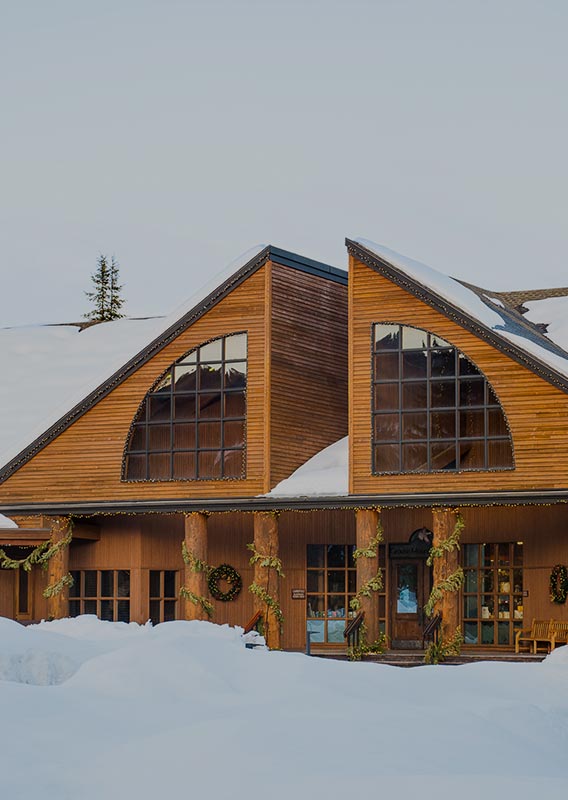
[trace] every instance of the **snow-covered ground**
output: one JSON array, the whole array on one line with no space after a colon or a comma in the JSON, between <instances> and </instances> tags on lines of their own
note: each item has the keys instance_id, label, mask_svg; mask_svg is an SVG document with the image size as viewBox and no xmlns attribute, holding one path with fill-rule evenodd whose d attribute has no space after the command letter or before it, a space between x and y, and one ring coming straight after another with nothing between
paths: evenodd
<instances>
[{"instance_id":1,"label":"snow-covered ground","mask_svg":"<svg viewBox=\"0 0 568 800\"><path fill-rule=\"evenodd\" d=\"M412 669L322 660L296 654L244 649L238 629L197 622L175 622L153 627L100 622L91 616L25 627L8 620L0 619L0 733L1 797L10 800L76 800L184 797L211 800L386 797L459 798L563 797L568 779L568 648L560 648L542 664L481 663L460 667L425 667Z\"/></svg>"}]
</instances>

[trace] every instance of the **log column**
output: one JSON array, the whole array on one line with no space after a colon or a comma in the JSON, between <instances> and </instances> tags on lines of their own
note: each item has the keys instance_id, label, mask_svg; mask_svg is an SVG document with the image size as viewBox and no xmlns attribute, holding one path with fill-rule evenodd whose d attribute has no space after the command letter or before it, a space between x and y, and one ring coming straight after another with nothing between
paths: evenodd
<instances>
[{"instance_id":1,"label":"log column","mask_svg":"<svg viewBox=\"0 0 568 800\"><path fill-rule=\"evenodd\" d=\"M193 512L185 515L185 543L188 551L201 561L207 564L208 547L207 514L200 512ZM207 597L208 593L207 576L205 572L194 572L188 564L185 565L184 585L193 593L198 596ZM184 602L184 619L189 620L207 620L208 616L200 605L194 603L187 598Z\"/></svg>"},{"instance_id":2,"label":"log column","mask_svg":"<svg viewBox=\"0 0 568 800\"><path fill-rule=\"evenodd\" d=\"M372 541L376 536L381 513L373 509L356 509L356 549L367 549ZM365 612L365 624L367 631L367 638L368 644L376 641L379 635L379 606L377 593L371 591L371 597L361 597L361 611ZM357 592L368 581L376 576L379 568L379 548L376 547L377 555L372 558L362 556L356 559L356 578Z\"/></svg>"},{"instance_id":3,"label":"log column","mask_svg":"<svg viewBox=\"0 0 568 800\"><path fill-rule=\"evenodd\" d=\"M442 612L442 623L440 632L442 640L445 641L452 637L459 625L460 620L459 610L460 592L445 592L442 598L434 609L434 613ZM459 509L433 509L432 513L433 519L433 546L438 546L440 542L450 537L455 527ZM434 585L448 577L459 567L459 552L457 548L450 552L444 552L441 557L433 559L433 579Z\"/></svg>"},{"instance_id":4,"label":"log column","mask_svg":"<svg viewBox=\"0 0 568 800\"><path fill-rule=\"evenodd\" d=\"M49 561L47 567L47 586L58 583L69 571L69 546L64 546ZM69 587L65 585L59 593L47 599L47 614L49 619L60 619L69 616ZM51 539L52 543L56 544L67 537L69 533L70 522L69 518L61 517L54 517L50 519Z\"/></svg>"},{"instance_id":5,"label":"log column","mask_svg":"<svg viewBox=\"0 0 568 800\"><path fill-rule=\"evenodd\" d=\"M254 544L257 552L264 556L278 557L279 551L278 518L274 513L254 512ZM260 611L263 616L265 638L268 646L272 649L281 649L281 624L276 618L273 611L259 598L255 594L254 599L254 611ZM280 577L275 569L263 566L257 561L254 565L254 582L270 595L276 602L280 604Z\"/></svg>"}]
</instances>

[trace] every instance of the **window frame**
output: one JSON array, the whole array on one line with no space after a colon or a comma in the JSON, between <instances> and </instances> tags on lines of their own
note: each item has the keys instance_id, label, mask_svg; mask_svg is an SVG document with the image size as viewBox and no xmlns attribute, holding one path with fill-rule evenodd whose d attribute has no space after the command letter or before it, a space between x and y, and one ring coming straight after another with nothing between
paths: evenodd
<instances>
[{"instance_id":1,"label":"window frame","mask_svg":"<svg viewBox=\"0 0 568 800\"><path fill-rule=\"evenodd\" d=\"M246 480L248 399L247 394L249 360L248 355L248 331L240 330L213 337L192 348L171 364L159 377L145 395L130 425L124 448L121 473L121 481L130 483L216 481ZM175 369L192 363L196 364L196 384L192 390L175 389ZM197 386L200 364L218 365L221 375L219 388ZM242 387L228 388L224 385L227 365L245 364L244 383ZM200 416L198 405L201 396L219 394L219 414L213 417ZM199 446L199 439L207 422L219 426L219 446ZM193 418L175 418L175 399L195 398L195 412ZM226 358L226 341L237 336L245 336L245 357ZM169 405L169 417L151 420L150 409L153 398L168 397ZM226 444L226 423L237 423L242 425L242 445ZM176 446L175 433L182 426L194 426L193 446ZM158 448L150 448L150 431L168 427L169 445ZM225 414L225 397L242 395L243 405L242 414ZM129 477L130 457L145 457L145 477ZM161 456L168 459L169 475L152 475L151 458ZM176 474L176 458L185 455L190 462L193 457L193 475ZM205 474L207 454L220 454L219 475ZM227 474L226 457L231 454L240 454L240 469L238 474ZM221 342L221 354L219 358L209 358L200 355L203 349L215 342ZM138 430L143 432L144 443L142 447L132 448L135 435ZM160 385L169 379L169 392L160 395Z\"/></svg>"},{"instance_id":2,"label":"window frame","mask_svg":"<svg viewBox=\"0 0 568 800\"><path fill-rule=\"evenodd\" d=\"M500 472L515 470L514 443L506 413L495 390L486 376L478 366L455 345L429 330L404 323L388 321L371 323L371 471L374 476L393 475L458 474L464 472ZM483 413L483 435L461 435L461 414L466 411ZM426 352L426 372L422 376L404 376L404 354ZM452 352L454 360L453 375L432 375L432 352ZM473 445L483 443L483 466L460 465L461 447L469 443ZM409 446L423 445L426 453L425 469L414 467L404 468L404 445ZM375 418L386 415L397 416L398 436L390 439L377 436ZM438 437L432 435L432 423L435 414L449 414L454 414L454 434ZM377 377L377 357L387 353L397 354L397 377ZM377 453L379 446L398 446L398 469L383 469L377 462ZM433 447L445 444L454 451L454 468L433 468ZM398 327L399 342L395 348L377 348L377 328L381 326ZM507 443L510 448L511 463L503 466L490 465L490 446L492 442ZM404 436L405 415L424 415L426 424L425 435L414 437ZM483 402L465 404L460 402L460 387L468 382L483 385ZM423 384L426 388L425 405L405 406L403 398L404 387ZM453 383L453 404L434 405L432 401L432 388ZM377 407L377 387L397 386L397 401L390 410L387 405ZM500 410L506 429L506 434L489 435L489 414L494 409ZM425 346L405 348L403 344L404 328L424 335ZM468 363L475 372L460 374L459 363Z\"/></svg>"}]
</instances>

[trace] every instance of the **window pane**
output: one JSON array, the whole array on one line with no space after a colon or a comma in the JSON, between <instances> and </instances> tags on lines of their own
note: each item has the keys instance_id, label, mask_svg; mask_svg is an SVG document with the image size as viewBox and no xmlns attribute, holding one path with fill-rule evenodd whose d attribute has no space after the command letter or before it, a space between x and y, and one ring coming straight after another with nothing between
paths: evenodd
<instances>
[{"instance_id":1,"label":"window pane","mask_svg":"<svg viewBox=\"0 0 568 800\"><path fill-rule=\"evenodd\" d=\"M431 350L431 374L433 378L452 377L455 375L455 365L456 359L455 350Z\"/></svg>"},{"instance_id":2,"label":"window pane","mask_svg":"<svg viewBox=\"0 0 568 800\"><path fill-rule=\"evenodd\" d=\"M117 573L117 597L130 597L130 570L119 570Z\"/></svg>"},{"instance_id":3,"label":"window pane","mask_svg":"<svg viewBox=\"0 0 568 800\"><path fill-rule=\"evenodd\" d=\"M307 575L307 591L315 593L323 593L325 588L324 583L324 574L323 570L308 570Z\"/></svg>"},{"instance_id":4,"label":"window pane","mask_svg":"<svg viewBox=\"0 0 568 800\"><path fill-rule=\"evenodd\" d=\"M335 567L345 567L346 561L346 549L344 545L327 545L327 564L328 568Z\"/></svg>"},{"instance_id":5,"label":"window pane","mask_svg":"<svg viewBox=\"0 0 568 800\"><path fill-rule=\"evenodd\" d=\"M174 404L175 420L191 420L195 419L196 413L196 399L195 395L180 395L174 397Z\"/></svg>"},{"instance_id":6,"label":"window pane","mask_svg":"<svg viewBox=\"0 0 568 800\"><path fill-rule=\"evenodd\" d=\"M374 464L376 472L399 472L401 468L400 459L400 449L398 444L393 445L387 444L382 444L375 447L375 460Z\"/></svg>"},{"instance_id":7,"label":"window pane","mask_svg":"<svg viewBox=\"0 0 568 800\"><path fill-rule=\"evenodd\" d=\"M374 418L374 438L378 441L398 441L400 437L400 422L399 413L383 414L376 414Z\"/></svg>"},{"instance_id":8,"label":"window pane","mask_svg":"<svg viewBox=\"0 0 568 800\"><path fill-rule=\"evenodd\" d=\"M143 423L143 425L135 425L133 429L132 437L131 442L131 450L135 451L139 450L144 451L146 448L146 427Z\"/></svg>"},{"instance_id":9,"label":"window pane","mask_svg":"<svg viewBox=\"0 0 568 800\"><path fill-rule=\"evenodd\" d=\"M399 383L388 383L386 384L378 384L374 386L375 408L377 410L382 410L397 409L399 406Z\"/></svg>"},{"instance_id":10,"label":"window pane","mask_svg":"<svg viewBox=\"0 0 568 800\"><path fill-rule=\"evenodd\" d=\"M198 388L202 391L221 390L221 366L218 364L201 364L198 373L199 377L198 382Z\"/></svg>"},{"instance_id":11,"label":"window pane","mask_svg":"<svg viewBox=\"0 0 568 800\"><path fill-rule=\"evenodd\" d=\"M151 598L159 598L161 595L160 577L161 573L158 571L151 570L149 574L149 590Z\"/></svg>"},{"instance_id":12,"label":"window pane","mask_svg":"<svg viewBox=\"0 0 568 800\"><path fill-rule=\"evenodd\" d=\"M117 621L129 623L130 621L130 600L122 600L116 602L117 610Z\"/></svg>"},{"instance_id":13,"label":"window pane","mask_svg":"<svg viewBox=\"0 0 568 800\"><path fill-rule=\"evenodd\" d=\"M199 348L199 358L201 362L212 361L220 361L222 357L222 339L217 339Z\"/></svg>"},{"instance_id":14,"label":"window pane","mask_svg":"<svg viewBox=\"0 0 568 800\"><path fill-rule=\"evenodd\" d=\"M133 480L138 480L145 479L147 474L147 459L146 455L129 455L126 460L127 472L129 478Z\"/></svg>"},{"instance_id":15,"label":"window pane","mask_svg":"<svg viewBox=\"0 0 568 800\"><path fill-rule=\"evenodd\" d=\"M150 619L153 625L156 625L160 623L160 600L151 600L149 606L149 611Z\"/></svg>"},{"instance_id":16,"label":"window pane","mask_svg":"<svg viewBox=\"0 0 568 800\"><path fill-rule=\"evenodd\" d=\"M430 446L431 460L431 469L436 471L451 470L456 470L456 442L453 440L448 442L437 441Z\"/></svg>"},{"instance_id":17,"label":"window pane","mask_svg":"<svg viewBox=\"0 0 568 800\"><path fill-rule=\"evenodd\" d=\"M323 567L325 562L325 545L307 545L307 567Z\"/></svg>"},{"instance_id":18,"label":"window pane","mask_svg":"<svg viewBox=\"0 0 568 800\"><path fill-rule=\"evenodd\" d=\"M175 620L176 616L176 600L164 600L163 603L164 618L164 622Z\"/></svg>"},{"instance_id":19,"label":"window pane","mask_svg":"<svg viewBox=\"0 0 568 800\"><path fill-rule=\"evenodd\" d=\"M172 570L168 570L164 572L164 597L172 598L176 598L176 589L175 585L176 581L176 572Z\"/></svg>"},{"instance_id":20,"label":"window pane","mask_svg":"<svg viewBox=\"0 0 568 800\"><path fill-rule=\"evenodd\" d=\"M245 401L245 396L244 392L232 392L225 395L225 404L224 417L244 417L246 408Z\"/></svg>"},{"instance_id":21,"label":"window pane","mask_svg":"<svg viewBox=\"0 0 568 800\"><path fill-rule=\"evenodd\" d=\"M73 579L73 584L69 590L69 597L81 597L81 591L80 580L81 572L77 570L78 571L71 571L71 575Z\"/></svg>"},{"instance_id":22,"label":"window pane","mask_svg":"<svg viewBox=\"0 0 568 800\"><path fill-rule=\"evenodd\" d=\"M456 403L455 392L455 381L433 381L431 384L431 406L434 408L443 408L441 407L455 408Z\"/></svg>"},{"instance_id":23,"label":"window pane","mask_svg":"<svg viewBox=\"0 0 568 800\"><path fill-rule=\"evenodd\" d=\"M375 356L375 379L380 380L398 380L399 376L399 357L398 350L394 352L386 352L380 353Z\"/></svg>"},{"instance_id":24,"label":"window pane","mask_svg":"<svg viewBox=\"0 0 568 800\"><path fill-rule=\"evenodd\" d=\"M428 384L425 382L402 383L402 407L407 410L414 409L427 409L427 394Z\"/></svg>"},{"instance_id":25,"label":"window pane","mask_svg":"<svg viewBox=\"0 0 568 800\"><path fill-rule=\"evenodd\" d=\"M196 476L196 458L195 453L174 453L173 460L173 475L174 479L194 479Z\"/></svg>"},{"instance_id":26,"label":"window pane","mask_svg":"<svg viewBox=\"0 0 568 800\"><path fill-rule=\"evenodd\" d=\"M346 592L345 578L346 576L345 570L329 570L327 574L327 591L335 593L340 592Z\"/></svg>"},{"instance_id":27,"label":"window pane","mask_svg":"<svg viewBox=\"0 0 568 800\"><path fill-rule=\"evenodd\" d=\"M149 414L148 419L151 421L157 421L168 420L171 415L171 399L169 395L155 395L149 395Z\"/></svg>"},{"instance_id":28,"label":"window pane","mask_svg":"<svg viewBox=\"0 0 568 800\"><path fill-rule=\"evenodd\" d=\"M513 459L511 443L509 439L505 439L501 440L488 440L488 467L503 467L512 466L513 462Z\"/></svg>"},{"instance_id":29,"label":"window pane","mask_svg":"<svg viewBox=\"0 0 568 800\"><path fill-rule=\"evenodd\" d=\"M327 622L328 636L328 642L333 643L343 643L344 639L345 621L334 621L336 620Z\"/></svg>"},{"instance_id":30,"label":"window pane","mask_svg":"<svg viewBox=\"0 0 568 800\"><path fill-rule=\"evenodd\" d=\"M328 618L338 617L343 618L347 617L346 610L346 599L345 595L328 595L327 604L327 614Z\"/></svg>"},{"instance_id":31,"label":"window pane","mask_svg":"<svg viewBox=\"0 0 568 800\"><path fill-rule=\"evenodd\" d=\"M174 424L174 449L195 449L196 445L196 427L194 422L189 424Z\"/></svg>"},{"instance_id":32,"label":"window pane","mask_svg":"<svg viewBox=\"0 0 568 800\"><path fill-rule=\"evenodd\" d=\"M403 413L402 418L403 439L427 439L428 418L426 412L420 413Z\"/></svg>"},{"instance_id":33,"label":"window pane","mask_svg":"<svg viewBox=\"0 0 568 800\"><path fill-rule=\"evenodd\" d=\"M200 394L198 402L198 413L200 419L220 419L221 415L221 393L209 394Z\"/></svg>"},{"instance_id":34,"label":"window pane","mask_svg":"<svg viewBox=\"0 0 568 800\"><path fill-rule=\"evenodd\" d=\"M80 607L80 602L77 600L69 600L69 616L74 617L79 616L81 612Z\"/></svg>"},{"instance_id":35,"label":"window pane","mask_svg":"<svg viewBox=\"0 0 568 800\"><path fill-rule=\"evenodd\" d=\"M478 566L478 546L475 544L463 544L464 560L464 564L467 566Z\"/></svg>"},{"instance_id":36,"label":"window pane","mask_svg":"<svg viewBox=\"0 0 568 800\"><path fill-rule=\"evenodd\" d=\"M170 424L166 425L156 425L150 426L148 430L149 444L149 450L152 451L169 450L171 445L171 441Z\"/></svg>"},{"instance_id":37,"label":"window pane","mask_svg":"<svg viewBox=\"0 0 568 800\"><path fill-rule=\"evenodd\" d=\"M430 434L433 439L449 439L455 437L455 425L456 415L455 411L437 411L430 414L431 428Z\"/></svg>"},{"instance_id":38,"label":"window pane","mask_svg":"<svg viewBox=\"0 0 568 800\"><path fill-rule=\"evenodd\" d=\"M406 326L402 326L402 350L411 349L421 349L426 348L428 341L428 334L424 331Z\"/></svg>"},{"instance_id":39,"label":"window pane","mask_svg":"<svg viewBox=\"0 0 568 800\"><path fill-rule=\"evenodd\" d=\"M462 354L458 353L459 374L464 376L473 375L478 375L479 373L477 369L473 363Z\"/></svg>"},{"instance_id":40,"label":"window pane","mask_svg":"<svg viewBox=\"0 0 568 800\"><path fill-rule=\"evenodd\" d=\"M219 449L221 446L221 422L205 422L198 424L198 444L200 449L205 448L212 448Z\"/></svg>"},{"instance_id":41,"label":"window pane","mask_svg":"<svg viewBox=\"0 0 568 800\"><path fill-rule=\"evenodd\" d=\"M484 437L485 433L485 412L482 410L467 410L459 412L460 424L460 436L465 438L480 437Z\"/></svg>"},{"instance_id":42,"label":"window pane","mask_svg":"<svg viewBox=\"0 0 568 800\"><path fill-rule=\"evenodd\" d=\"M498 622L498 645L506 645L510 644L510 624L507 622Z\"/></svg>"},{"instance_id":43,"label":"window pane","mask_svg":"<svg viewBox=\"0 0 568 800\"><path fill-rule=\"evenodd\" d=\"M174 389L175 393L182 392L193 392L196 388L196 382L197 368L195 364L190 365L175 366L174 370Z\"/></svg>"},{"instance_id":44,"label":"window pane","mask_svg":"<svg viewBox=\"0 0 568 800\"><path fill-rule=\"evenodd\" d=\"M100 593L101 597L114 597L114 572L111 570L103 570L100 574L101 582L101 586Z\"/></svg>"},{"instance_id":45,"label":"window pane","mask_svg":"<svg viewBox=\"0 0 568 800\"><path fill-rule=\"evenodd\" d=\"M464 625L464 634L465 644L478 644L478 627L477 622L466 622Z\"/></svg>"},{"instance_id":46,"label":"window pane","mask_svg":"<svg viewBox=\"0 0 568 800\"><path fill-rule=\"evenodd\" d=\"M426 351L410 351L408 352L403 352L403 379L414 378L427 378L427 355Z\"/></svg>"},{"instance_id":47,"label":"window pane","mask_svg":"<svg viewBox=\"0 0 568 800\"><path fill-rule=\"evenodd\" d=\"M484 404L484 399L485 395L484 390L484 381L482 377L475 379L462 379L459 383L459 402L460 406L479 406Z\"/></svg>"},{"instance_id":48,"label":"window pane","mask_svg":"<svg viewBox=\"0 0 568 800\"><path fill-rule=\"evenodd\" d=\"M214 451L210 452L200 452L198 458L198 470L199 478L206 478L213 479L221 477L221 453L218 451Z\"/></svg>"},{"instance_id":49,"label":"window pane","mask_svg":"<svg viewBox=\"0 0 568 800\"><path fill-rule=\"evenodd\" d=\"M225 360L244 360L247 356L247 336L246 332L241 334L237 334L226 337L225 342Z\"/></svg>"},{"instance_id":50,"label":"window pane","mask_svg":"<svg viewBox=\"0 0 568 800\"><path fill-rule=\"evenodd\" d=\"M100 619L107 621L113 621L114 617L114 600L101 600L100 607Z\"/></svg>"},{"instance_id":51,"label":"window pane","mask_svg":"<svg viewBox=\"0 0 568 800\"><path fill-rule=\"evenodd\" d=\"M171 477L171 458L169 453L163 454L149 454L149 474L150 478L161 479L167 479Z\"/></svg>"},{"instance_id":52,"label":"window pane","mask_svg":"<svg viewBox=\"0 0 568 800\"><path fill-rule=\"evenodd\" d=\"M325 601L324 596L314 595L307 595L307 617L324 617L324 605Z\"/></svg>"},{"instance_id":53,"label":"window pane","mask_svg":"<svg viewBox=\"0 0 568 800\"><path fill-rule=\"evenodd\" d=\"M234 389L243 388L246 384L246 375L247 371L246 367L246 363L232 363L227 366L225 374L225 387L228 389Z\"/></svg>"},{"instance_id":54,"label":"window pane","mask_svg":"<svg viewBox=\"0 0 568 800\"><path fill-rule=\"evenodd\" d=\"M240 477L244 476L244 450L231 450L229 451L223 451L223 463L224 477Z\"/></svg>"},{"instance_id":55,"label":"window pane","mask_svg":"<svg viewBox=\"0 0 568 800\"><path fill-rule=\"evenodd\" d=\"M224 423L223 427L224 429L224 447L244 446L244 421L230 421Z\"/></svg>"},{"instance_id":56,"label":"window pane","mask_svg":"<svg viewBox=\"0 0 568 800\"><path fill-rule=\"evenodd\" d=\"M504 414L501 408L489 408L487 412L488 418L488 436L501 436L508 437L508 430Z\"/></svg>"},{"instance_id":57,"label":"window pane","mask_svg":"<svg viewBox=\"0 0 568 800\"><path fill-rule=\"evenodd\" d=\"M404 444L402 448L402 456L403 470L408 471L426 471L428 468L428 449L426 444Z\"/></svg>"},{"instance_id":58,"label":"window pane","mask_svg":"<svg viewBox=\"0 0 568 800\"><path fill-rule=\"evenodd\" d=\"M400 327L396 325L375 324L375 350L391 350L399 348L400 334Z\"/></svg>"},{"instance_id":59,"label":"window pane","mask_svg":"<svg viewBox=\"0 0 568 800\"><path fill-rule=\"evenodd\" d=\"M97 615L97 600L85 600L83 603L82 613L92 615Z\"/></svg>"},{"instance_id":60,"label":"window pane","mask_svg":"<svg viewBox=\"0 0 568 800\"><path fill-rule=\"evenodd\" d=\"M325 623L322 621L307 621L307 625L306 627L307 631L310 635L310 641L313 643L323 643L324 639Z\"/></svg>"},{"instance_id":61,"label":"window pane","mask_svg":"<svg viewBox=\"0 0 568 800\"><path fill-rule=\"evenodd\" d=\"M410 614L416 614L418 611L417 588L417 568L416 564L407 564L398 567L397 574L397 613Z\"/></svg>"},{"instance_id":62,"label":"window pane","mask_svg":"<svg viewBox=\"0 0 568 800\"><path fill-rule=\"evenodd\" d=\"M494 644L494 622L482 622L481 626L482 639L481 644Z\"/></svg>"},{"instance_id":63,"label":"window pane","mask_svg":"<svg viewBox=\"0 0 568 800\"><path fill-rule=\"evenodd\" d=\"M466 442L460 442L459 448L460 452L460 468L471 469L482 469L485 465L485 442L483 441Z\"/></svg>"},{"instance_id":64,"label":"window pane","mask_svg":"<svg viewBox=\"0 0 568 800\"><path fill-rule=\"evenodd\" d=\"M476 595L470 597L466 596L464 599L464 618L478 618L478 599Z\"/></svg>"},{"instance_id":65,"label":"window pane","mask_svg":"<svg viewBox=\"0 0 568 800\"><path fill-rule=\"evenodd\" d=\"M96 570L88 570L83 573L84 578L83 583L83 587L84 597L92 598L97 596L97 574Z\"/></svg>"}]
</instances>

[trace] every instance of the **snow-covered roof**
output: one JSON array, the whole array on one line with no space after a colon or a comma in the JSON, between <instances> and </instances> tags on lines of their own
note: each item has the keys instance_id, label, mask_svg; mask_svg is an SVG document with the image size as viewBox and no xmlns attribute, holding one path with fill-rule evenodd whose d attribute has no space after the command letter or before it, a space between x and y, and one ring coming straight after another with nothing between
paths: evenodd
<instances>
[{"instance_id":1,"label":"snow-covered roof","mask_svg":"<svg viewBox=\"0 0 568 800\"><path fill-rule=\"evenodd\" d=\"M568 378L568 329L562 322L552 305L548 305L542 310L555 315L555 322L545 336L533 322L546 323L547 319L534 320L529 312L526 319L517 311L503 303L504 293L496 293L480 289L446 275L418 261L400 254L384 246L365 238L357 238L352 240L432 293L447 301L487 329L524 352L531 358L559 373L563 378ZM541 300L540 303L553 302Z\"/></svg>"},{"instance_id":2,"label":"snow-covered roof","mask_svg":"<svg viewBox=\"0 0 568 800\"><path fill-rule=\"evenodd\" d=\"M267 496L272 497L300 497L329 496L344 496L348 494L348 436L340 440L320 451L301 466L289 477L278 484Z\"/></svg>"},{"instance_id":3,"label":"snow-covered roof","mask_svg":"<svg viewBox=\"0 0 568 800\"><path fill-rule=\"evenodd\" d=\"M542 300L525 301L524 305L528 310L525 316L532 322L536 324L545 324L547 327L546 336L555 342L564 349L568 351L568 296L543 298Z\"/></svg>"},{"instance_id":4,"label":"snow-covered roof","mask_svg":"<svg viewBox=\"0 0 568 800\"><path fill-rule=\"evenodd\" d=\"M77 325L42 325L0 329L0 363L3 379L0 384L0 466L5 465L106 381L118 370L200 304L264 249L266 245L257 245L230 263L222 272L218 273L168 316L142 320L124 319L90 326L82 329Z\"/></svg>"}]
</instances>

